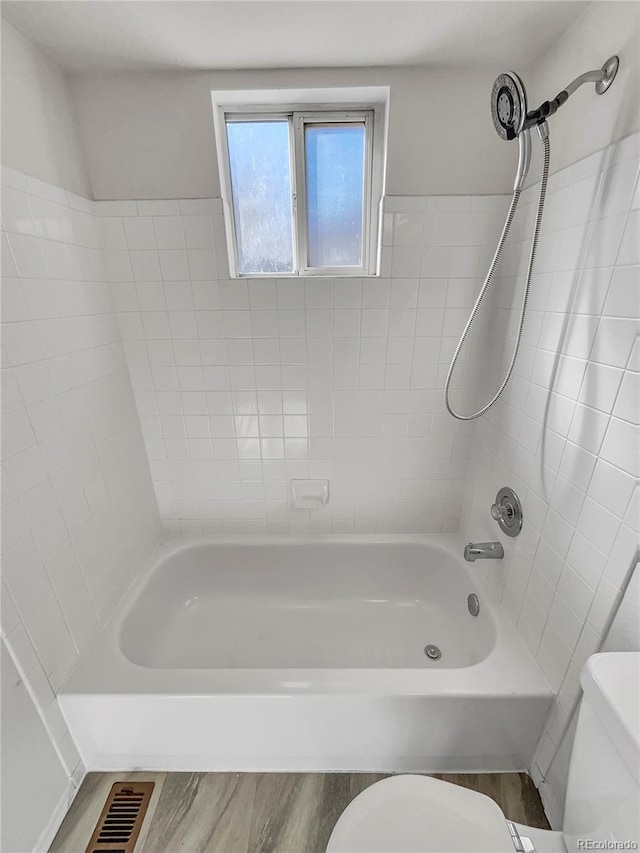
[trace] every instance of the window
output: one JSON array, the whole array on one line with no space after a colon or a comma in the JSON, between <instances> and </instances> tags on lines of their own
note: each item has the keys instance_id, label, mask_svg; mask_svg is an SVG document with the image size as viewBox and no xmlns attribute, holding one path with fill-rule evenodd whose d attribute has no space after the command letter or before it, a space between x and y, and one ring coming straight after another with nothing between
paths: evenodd
<instances>
[{"instance_id":1,"label":"window","mask_svg":"<svg viewBox=\"0 0 640 853\"><path fill-rule=\"evenodd\" d=\"M384 165L385 111L379 101L357 106L345 103L290 105L281 103L283 96L297 93L226 93L213 93L218 154L231 275L236 276L269 276L322 275L326 276L375 275L378 271L380 218L379 211L384 185ZM221 95L234 98L234 103L225 103ZM279 97L279 101L268 103L271 96ZM244 102L252 95L253 103Z\"/></svg>"},{"instance_id":2,"label":"window","mask_svg":"<svg viewBox=\"0 0 640 853\"><path fill-rule=\"evenodd\" d=\"M288 119L264 119L240 118L225 121L226 130L231 190L232 212L235 234L237 271L242 275L257 273L291 273L293 269L293 225L290 136Z\"/></svg>"}]
</instances>

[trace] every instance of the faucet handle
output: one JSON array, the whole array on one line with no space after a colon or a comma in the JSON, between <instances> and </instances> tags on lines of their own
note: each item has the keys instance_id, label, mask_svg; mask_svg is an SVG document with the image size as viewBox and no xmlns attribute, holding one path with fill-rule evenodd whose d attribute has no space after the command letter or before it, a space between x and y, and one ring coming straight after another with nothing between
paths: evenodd
<instances>
[{"instance_id":1,"label":"faucet handle","mask_svg":"<svg viewBox=\"0 0 640 853\"><path fill-rule=\"evenodd\" d=\"M493 503L490 510L493 520L499 521L503 519L508 520L513 516L513 508L509 505Z\"/></svg>"},{"instance_id":2,"label":"faucet handle","mask_svg":"<svg viewBox=\"0 0 640 853\"><path fill-rule=\"evenodd\" d=\"M490 512L493 519L497 521L501 530L509 536L513 537L518 535L522 527L522 508L519 499L513 490L507 487L503 487L498 491L495 501L491 507Z\"/></svg>"}]
</instances>

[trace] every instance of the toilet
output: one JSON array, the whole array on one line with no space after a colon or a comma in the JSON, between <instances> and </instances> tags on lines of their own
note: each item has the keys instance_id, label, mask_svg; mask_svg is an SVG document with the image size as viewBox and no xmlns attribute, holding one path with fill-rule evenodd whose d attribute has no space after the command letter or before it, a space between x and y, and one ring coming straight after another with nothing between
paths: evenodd
<instances>
[{"instance_id":1,"label":"toilet","mask_svg":"<svg viewBox=\"0 0 640 853\"><path fill-rule=\"evenodd\" d=\"M510 822L495 802L485 795L428 776L408 775L393 776L371 786L354 799L339 818L330 838L326 853L511 853L515 850L542 853L563 853L584 850L640 849L640 652L619 652L594 655L587 661L580 680L584 691L571 755L563 831L542 830Z\"/></svg>"}]
</instances>

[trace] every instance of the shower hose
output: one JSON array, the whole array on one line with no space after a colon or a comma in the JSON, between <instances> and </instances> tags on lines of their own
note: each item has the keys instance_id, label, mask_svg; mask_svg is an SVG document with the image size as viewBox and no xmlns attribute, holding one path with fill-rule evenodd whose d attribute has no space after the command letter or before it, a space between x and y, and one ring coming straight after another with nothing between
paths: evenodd
<instances>
[{"instance_id":1,"label":"shower hose","mask_svg":"<svg viewBox=\"0 0 640 853\"><path fill-rule=\"evenodd\" d=\"M467 338L485 297L492 285L495 271L501 257L517 208L521 192L520 188L514 189L508 212L498 244L486 278L458 343L450 365L445 384L445 402L448 412L458 420L469 421L478 418L489 410L499 399L511 378L521 343L524 323L531 285L531 280L542 220L550 162L550 146L548 133L541 136L543 147L543 159L537 208L520 317L513 354L506 374L495 396L479 410L471 414L462 414L454 410L450 401L450 389L453 373Z\"/></svg>"}]
</instances>

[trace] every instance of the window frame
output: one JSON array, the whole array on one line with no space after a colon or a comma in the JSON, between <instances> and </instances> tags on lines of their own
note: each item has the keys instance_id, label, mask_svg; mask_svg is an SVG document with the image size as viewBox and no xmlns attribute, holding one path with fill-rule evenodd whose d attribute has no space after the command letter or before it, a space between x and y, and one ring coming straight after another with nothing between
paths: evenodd
<instances>
[{"instance_id":1,"label":"window frame","mask_svg":"<svg viewBox=\"0 0 640 853\"><path fill-rule=\"evenodd\" d=\"M375 258L370 259L371 229L371 192L373 161L373 134L375 123L373 110L353 110L351 111L317 111L293 112L292 117L294 142L295 182L297 193L294 204L295 223L294 230L297 234L298 248L298 274L306 276L319 275L327 277L354 276L362 277L368 275L372 260L375 264ZM305 129L306 125L321 124L355 124L363 123L365 128L365 143L363 173L363 191L362 262L359 266L316 267L308 266L308 214L307 201Z\"/></svg>"},{"instance_id":2,"label":"window frame","mask_svg":"<svg viewBox=\"0 0 640 853\"><path fill-rule=\"evenodd\" d=\"M375 88L376 98L370 101L342 102L337 98L331 102L282 100L284 92L213 92L214 120L230 276L234 278L295 278L313 276L332 278L349 277L375 277L380 275L381 237L386 155L386 128L388 89ZM289 124L289 146L292 205L292 232L293 270L287 273L264 272L240 273L238 261L238 250L231 181L230 161L226 128L227 122L242 121L288 120ZM365 124L365 151L363 201L362 263L358 266L312 267L308 265L308 221L306 205L306 161L304 145L304 127L309 124L329 124L361 122ZM352 90L334 90L343 96Z\"/></svg>"},{"instance_id":3,"label":"window frame","mask_svg":"<svg viewBox=\"0 0 640 853\"><path fill-rule=\"evenodd\" d=\"M287 121L289 125L289 162L292 199L297 199L293 131L290 113L282 111L266 112L262 109L258 111L246 109L239 110L225 110L222 120L222 140L218 141L219 163L221 183L221 191L227 243L229 270L232 278L268 278L291 277L299 267L297 254L296 225L296 204L292 201L292 263L294 270L289 273L262 272L240 273L239 266L237 232L232 190L230 159L226 129L227 122L258 121Z\"/></svg>"}]
</instances>

